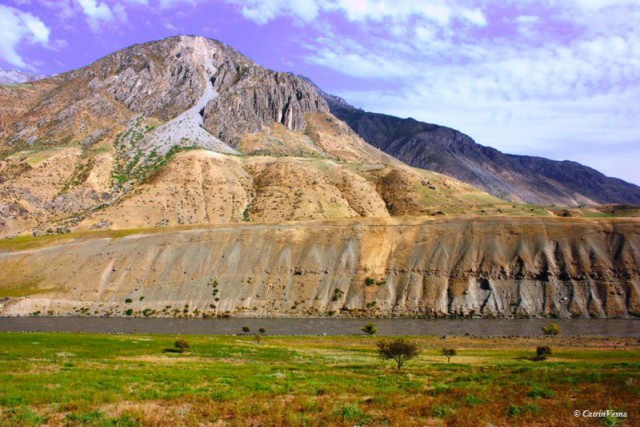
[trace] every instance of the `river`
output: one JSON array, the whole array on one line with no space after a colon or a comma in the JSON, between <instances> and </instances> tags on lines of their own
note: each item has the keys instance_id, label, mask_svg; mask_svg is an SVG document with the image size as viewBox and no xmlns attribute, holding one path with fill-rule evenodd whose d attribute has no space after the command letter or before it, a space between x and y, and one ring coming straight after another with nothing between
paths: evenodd
<instances>
[{"instance_id":1,"label":"river","mask_svg":"<svg viewBox=\"0 0 640 427\"><path fill-rule=\"evenodd\" d=\"M459 319L425 320L421 319L305 318L239 318L215 319L126 318L64 317L0 317L0 332L66 332L113 333L190 334L240 334L244 325L254 332L263 327L270 335L342 335L361 334L360 327L372 321L378 328L378 335L463 335L467 334L475 336L532 336L541 335L541 328L553 321L559 325L564 336L597 336L640 337L640 319L634 319Z\"/></svg>"}]
</instances>

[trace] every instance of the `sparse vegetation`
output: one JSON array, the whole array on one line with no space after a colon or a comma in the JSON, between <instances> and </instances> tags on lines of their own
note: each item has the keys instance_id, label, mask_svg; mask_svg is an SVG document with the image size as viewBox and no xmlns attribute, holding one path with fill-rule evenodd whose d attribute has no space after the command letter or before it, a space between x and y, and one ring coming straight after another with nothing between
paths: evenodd
<instances>
[{"instance_id":1,"label":"sparse vegetation","mask_svg":"<svg viewBox=\"0 0 640 427\"><path fill-rule=\"evenodd\" d=\"M367 287L372 286L375 284L375 279L371 277L367 277L365 280L365 284Z\"/></svg>"},{"instance_id":2,"label":"sparse vegetation","mask_svg":"<svg viewBox=\"0 0 640 427\"><path fill-rule=\"evenodd\" d=\"M560 328L557 324L552 322L548 326L544 327L541 328L545 336L556 336L560 334Z\"/></svg>"},{"instance_id":3,"label":"sparse vegetation","mask_svg":"<svg viewBox=\"0 0 640 427\"><path fill-rule=\"evenodd\" d=\"M247 326L243 326L242 328L242 332L246 334L248 334L250 332L250 328Z\"/></svg>"}]
</instances>

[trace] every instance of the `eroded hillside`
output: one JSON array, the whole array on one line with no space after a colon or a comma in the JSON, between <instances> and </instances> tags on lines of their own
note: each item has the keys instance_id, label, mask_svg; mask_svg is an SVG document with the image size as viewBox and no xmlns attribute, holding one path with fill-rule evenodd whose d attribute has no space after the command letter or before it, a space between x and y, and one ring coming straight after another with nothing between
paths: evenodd
<instances>
[{"instance_id":1,"label":"eroded hillside","mask_svg":"<svg viewBox=\"0 0 640 427\"><path fill-rule=\"evenodd\" d=\"M412 168L364 142L347 125L329 114L327 104L310 83L292 74L266 70L223 43L199 37L180 36L123 49L78 70L25 85L0 86L0 105L9 106L0 110L0 237L67 233L75 230L141 228L196 224L255 222L417 215L506 214L544 215L545 211L507 203L454 179Z\"/></svg>"},{"instance_id":2,"label":"eroded hillside","mask_svg":"<svg viewBox=\"0 0 640 427\"><path fill-rule=\"evenodd\" d=\"M640 220L609 220L519 218L506 221L501 218L463 218L443 220L425 218L401 219L389 218L228 226L113 236L109 233L10 240L2 243L0 257L0 278L4 315L53 314L57 315L168 316L256 316L393 315L398 316L621 317L640 316Z\"/></svg>"}]
</instances>

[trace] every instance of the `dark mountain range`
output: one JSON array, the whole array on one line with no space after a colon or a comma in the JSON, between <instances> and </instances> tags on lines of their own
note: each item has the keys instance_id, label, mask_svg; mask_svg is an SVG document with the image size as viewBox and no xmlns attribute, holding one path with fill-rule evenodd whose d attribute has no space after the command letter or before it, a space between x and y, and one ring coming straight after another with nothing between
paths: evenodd
<instances>
[{"instance_id":1,"label":"dark mountain range","mask_svg":"<svg viewBox=\"0 0 640 427\"><path fill-rule=\"evenodd\" d=\"M405 119L383 114L368 112L354 107L343 99L318 90L329 105L331 113L348 124L359 136L372 145L412 166L438 172L455 178L484 190L493 195L514 201L542 205L564 205L571 206L605 204L640 204L640 187L616 178L608 177L594 169L572 161L555 161L540 157L505 154L493 148L481 145L463 133L447 127L422 122L409 118Z\"/></svg>"}]
</instances>

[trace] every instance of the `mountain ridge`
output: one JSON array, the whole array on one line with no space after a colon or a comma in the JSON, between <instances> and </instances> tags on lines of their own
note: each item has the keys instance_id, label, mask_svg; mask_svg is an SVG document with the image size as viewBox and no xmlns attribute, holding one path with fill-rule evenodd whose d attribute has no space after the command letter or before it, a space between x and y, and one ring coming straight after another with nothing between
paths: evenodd
<instances>
[{"instance_id":1,"label":"mountain ridge","mask_svg":"<svg viewBox=\"0 0 640 427\"><path fill-rule=\"evenodd\" d=\"M615 177L608 177L594 169L571 160L557 161L537 156L506 154L494 148L478 144L469 136L452 128L418 121L412 118L405 119L385 114L369 112L355 107L343 99L318 88L321 95L327 102L332 113L345 122L364 140L410 165L444 174L468 183L486 191L495 196L519 202L541 205L553 205L578 206L608 204L627 204L640 205L640 187Z\"/></svg>"}]
</instances>

